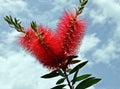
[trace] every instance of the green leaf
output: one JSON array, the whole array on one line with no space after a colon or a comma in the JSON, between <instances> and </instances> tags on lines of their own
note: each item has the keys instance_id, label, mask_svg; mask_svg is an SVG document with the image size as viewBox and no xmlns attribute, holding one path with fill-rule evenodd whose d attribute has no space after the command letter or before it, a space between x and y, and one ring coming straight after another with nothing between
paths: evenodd
<instances>
[{"instance_id":1,"label":"green leaf","mask_svg":"<svg viewBox=\"0 0 120 89\"><path fill-rule=\"evenodd\" d=\"M36 22L32 21L31 24L32 29L37 33L37 26Z\"/></svg>"},{"instance_id":2,"label":"green leaf","mask_svg":"<svg viewBox=\"0 0 120 89\"><path fill-rule=\"evenodd\" d=\"M81 68L86 64L87 64L88 61L84 61L86 62L83 62L79 64L70 71L70 75L71 74L77 71Z\"/></svg>"},{"instance_id":3,"label":"green leaf","mask_svg":"<svg viewBox=\"0 0 120 89\"><path fill-rule=\"evenodd\" d=\"M73 60L72 59L71 64L75 64L81 61L82 60Z\"/></svg>"},{"instance_id":4,"label":"green leaf","mask_svg":"<svg viewBox=\"0 0 120 89\"><path fill-rule=\"evenodd\" d=\"M66 72L71 73L69 72L73 69L68 69L70 68L66 69Z\"/></svg>"},{"instance_id":5,"label":"green leaf","mask_svg":"<svg viewBox=\"0 0 120 89\"><path fill-rule=\"evenodd\" d=\"M64 89L62 88L66 86L64 83L63 85L59 85L52 88L50 89Z\"/></svg>"},{"instance_id":6,"label":"green leaf","mask_svg":"<svg viewBox=\"0 0 120 89\"><path fill-rule=\"evenodd\" d=\"M4 20L10 25L10 27L14 28L19 32L24 32L25 33L24 29L21 25L21 21L20 20L16 18L12 18L12 16L7 16L3 18L5 19Z\"/></svg>"},{"instance_id":7,"label":"green leaf","mask_svg":"<svg viewBox=\"0 0 120 89\"><path fill-rule=\"evenodd\" d=\"M59 74L57 70L53 71L49 73L42 76L40 77L43 78L51 78L59 76Z\"/></svg>"},{"instance_id":8,"label":"green leaf","mask_svg":"<svg viewBox=\"0 0 120 89\"><path fill-rule=\"evenodd\" d=\"M77 78L78 71L76 71L74 75L73 80L75 80L76 76ZM72 85L74 85L76 81L73 81L72 80Z\"/></svg>"},{"instance_id":9,"label":"green leaf","mask_svg":"<svg viewBox=\"0 0 120 89\"><path fill-rule=\"evenodd\" d=\"M78 84L76 88L74 89L85 89L97 83L102 79L98 78L92 77L90 78L89 78L85 80L84 80Z\"/></svg>"},{"instance_id":10,"label":"green leaf","mask_svg":"<svg viewBox=\"0 0 120 89\"><path fill-rule=\"evenodd\" d=\"M74 63L77 63L81 61L82 60L74 60Z\"/></svg>"},{"instance_id":11,"label":"green leaf","mask_svg":"<svg viewBox=\"0 0 120 89\"><path fill-rule=\"evenodd\" d=\"M76 82L83 80L91 76L93 74L85 74L74 78L72 81L73 83Z\"/></svg>"},{"instance_id":12,"label":"green leaf","mask_svg":"<svg viewBox=\"0 0 120 89\"><path fill-rule=\"evenodd\" d=\"M58 80L56 84L60 84L64 82L65 78L62 78Z\"/></svg>"},{"instance_id":13,"label":"green leaf","mask_svg":"<svg viewBox=\"0 0 120 89\"><path fill-rule=\"evenodd\" d=\"M5 16L7 17L4 17L4 19L7 23L8 21L8 24L11 24L11 20L10 20L9 16Z\"/></svg>"},{"instance_id":14,"label":"green leaf","mask_svg":"<svg viewBox=\"0 0 120 89\"><path fill-rule=\"evenodd\" d=\"M87 4L88 0L84 0L81 4L81 6L85 6Z\"/></svg>"},{"instance_id":15,"label":"green leaf","mask_svg":"<svg viewBox=\"0 0 120 89\"><path fill-rule=\"evenodd\" d=\"M66 77L65 76L61 69L58 69L58 74L62 76L62 77Z\"/></svg>"},{"instance_id":16,"label":"green leaf","mask_svg":"<svg viewBox=\"0 0 120 89\"><path fill-rule=\"evenodd\" d=\"M66 65L70 64L70 62L74 59L72 58L77 58L79 56L76 56L72 55L74 56L69 56L68 60L66 64Z\"/></svg>"}]
</instances>

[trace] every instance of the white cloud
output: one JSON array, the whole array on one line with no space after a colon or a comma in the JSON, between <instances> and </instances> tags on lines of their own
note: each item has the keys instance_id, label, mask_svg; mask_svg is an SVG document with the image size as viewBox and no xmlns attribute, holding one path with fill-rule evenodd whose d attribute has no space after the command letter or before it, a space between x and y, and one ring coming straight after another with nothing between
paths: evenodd
<instances>
[{"instance_id":1,"label":"white cloud","mask_svg":"<svg viewBox=\"0 0 120 89\"><path fill-rule=\"evenodd\" d=\"M33 15L35 14L31 15L32 19L34 18L34 20L43 25L47 26L51 28L56 29L57 24L58 20L62 14L63 11L66 10L73 10L71 11L76 10L72 7L76 7L76 3L75 5L74 1L70 0L69 1L63 0L53 0L43 1L39 0L39 2L46 2L46 5L48 5L47 2L51 5L52 5L52 6L51 10L50 8L48 12L47 10L43 12L41 12L40 13L39 8L35 8L36 12L39 12L39 14L36 14L36 16Z\"/></svg>"},{"instance_id":2,"label":"white cloud","mask_svg":"<svg viewBox=\"0 0 120 89\"><path fill-rule=\"evenodd\" d=\"M85 36L82 43L80 47L80 52L85 54L86 53L97 46L100 41L100 40L96 35L94 32L93 34L87 35Z\"/></svg>"},{"instance_id":3,"label":"white cloud","mask_svg":"<svg viewBox=\"0 0 120 89\"><path fill-rule=\"evenodd\" d=\"M120 47L119 49L120 43L120 38L119 40L120 36L119 33L120 35L120 26L117 26L116 29L113 34L107 41L108 42L104 44L104 43L101 45L103 46L97 49L96 50L93 54L93 58L94 56L96 58L96 62L98 62L107 63L107 64L116 59L119 59L120 57L119 52L120 54Z\"/></svg>"},{"instance_id":4,"label":"white cloud","mask_svg":"<svg viewBox=\"0 0 120 89\"><path fill-rule=\"evenodd\" d=\"M57 79L53 79L52 82L48 80L44 79L42 79L39 77L49 72L47 69L42 67L41 64L38 63L33 57L29 55L26 52L22 51L17 52L19 51L17 51L6 49L6 53L5 55L1 55L0 58L0 87L2 89L49 89L49 88L54 86Z\"/></svg>"},{"instance_id":5,"label":"white cloud","mask_svg":"<svg viewBox=\"0 0 120 89\"><path fill-rule=\"evenodd\" d=\"M113 60L118 59L120 57L118 53L117 55L118 48L117 50L117 45L113 42L115 41L110 40L110 42L109 42L101 47L102 48L97 49L93 54L93 58L94 56L96 58L96 62L109 63Z\"/></svg>"},{"instance_id":6,"label":"white cloud","mask_svg":"<svg viewBox=\"0 0 120 89\"><path fill-rule=\"evenodd\" d=\"M111 18L112 23L115 23L116 24L116 28L113 28L112 34L110 33L111 35L110 36L105 43L101 40L103 39L100 39L103 43L101 47L96 49L96 50L93 54L92 56L96 59L96 62L110 63L112 61L119 58L120 57L118 53L120 52L120 47L119 49L120 42L120 38L119 40L120 36L119 34L120 32L120 25L119 27L120 21L120 9L119 11L120 7L120 4L115 0L105 1L107 0L93 0L92 2L94 6L95 4L96 8L94 8L91 10L90 11L90 16L92 19L93 24L97 23L99 24L103 24L107 22L109 18L110 20ZM107 28L106 26L105 28Z\"/></svg>"},{"instance_id":7,"label":"white cloud","mask_svg":"<svg viewBox=\"0 0 120 89\"><path fill-rule=\"evenodd\" d=\"M92 49L92 51L95 50L97 46L100 42L100 40L94 32L93 34L85 35L85 36L79 50L79 55L78 53L79 57L78 60L84 60L82 61L89 60L91 61L88 62L88 66L91 67L95 64L95 62L91 60L89 59L87 59L86 54L87 53L89 53Z\"/></svg>"},{"instance_id":8,"label":"white cloud","mask_svg":"<svg viewBox=\"0 0 120 89\"><path fill-rule=\"evenodd\" d=\"M120 7L120 5L117 1L116 3L116 0L112 0L108 1L104 0L98 0L100 1L96 0L92 0L92 3L97 6L96 7L95 9L94 7L92 11L90 10L91 11L90 14L90 15L94 22L95 20L96 24L97 22L100 23L104 23L102 22L106 21L107 18L112 18L114 20L116 21L114 22L118 21L116 22L120 22L120 14L119 16L120 12L120 9L119 11Z\"/></svg>"},{"instance_id":9,"label":"white cloud","mask_svg":"<svg viewBox=\"0 0 120 89\"><path fill-rule=\"evenodd\" d=\"M105 23L106 16L105 16L98 10L99 11L91 10L90 13L90 17L93 19L92 22L94 24L98 23L103 24Z\"/></svg>"},{"instance_id":10,"label":"white cloud","mask_svg":"<svg viewBox=\"0 0 120 89\"><path fill-rule=\"evenodd\" d=\"M18 32L14 29L12 29L13 31L7 32L3 32L2 34L4 37L0 40L6 44L14 44L12 43L16 42L17 36L21 33ZM11 30L11 29L10 29L10 30Z\"/></svg>"},{"instance_id":11,"label":"white cloud","mask_svg":"<svg viewBox=\"0 0 120 89\"><path fill-rule=\"evenodd\" d=\"M21 12L25 10L27 6L27 3L25 1L21 0L0 0L0 13L7 13L5 12L16 13Z\"/></svg>"}]
</instances>

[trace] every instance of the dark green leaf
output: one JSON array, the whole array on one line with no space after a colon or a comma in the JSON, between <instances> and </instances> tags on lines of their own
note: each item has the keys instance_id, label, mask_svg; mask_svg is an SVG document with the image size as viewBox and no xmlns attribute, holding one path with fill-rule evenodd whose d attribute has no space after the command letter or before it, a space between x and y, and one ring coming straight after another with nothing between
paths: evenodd
<instances>
[{"instance_id":1,"label":"dark green leaf","mask_svg":"<svg viewBox=\"0 0 120 89\"><path fill-rule=\"evenodd\" d=\"M73 60L72 59L71 64L74 64L80 62L82 60Z\"/></svg>"},{"instance_id":2,"label":"dark green leaf","mask_svg":"<svg viewBox=\"0 0 120 89\"><path fill-rule=\"evenodd\" d=\"M6 16L5 18L4 16L4 20L8 22L10 25L11 23L11 19L10 21L9 16Z\"/></svg>"},{"instance_id":3,"label":"dark green leaf","mask_svg":"<svg viewBox=\"0 0 120 89\"><path fill-rule=\"evenodd\" d=\"M81 3L81 0L78 1Z\"/></svg>"},{"instance_id":4,"label":"dark green leaf","mask_svg":"<svg viewBox=\"0 0 120 89\"><path fill-rule=\"evenodd\" d=\"M37 26L36 22L32 21L31 24L32 29L37 33Z\"/></svg>"},{"instance_id":5,"label":"dark green leaf","mask_svg":"<svg viewBox=\"0 0 120 89\"><path fill-rule=\"evenodd\" d=\"M77 58L79 56L69 56L68 60L66 64L66 65L70 64L70 62L74 59L72 58Z\"/></svg>"},{"instance_id":6,"label":"dark green leaf","mask_svg":"<svg viewBox=\"0 0 120 89\"><path fill-rule=\"evenodd\" d=\"M58 74L62 76L62 77L66 77L65 76L61 69L58 69Z\"/></svg>"},{"instance_id":7,"label":"dark green leaf","mask_svg":"<svg viewBox=\"0 0 120 89\"><path fill-rule=\"evenodd\" d=\"M67 86L65 84L63 85L59 85L52 88L50 89L63 89L63 87Z\"/></svg>"},{"instance_id":8,"label":"dark green leaf","mask_svg":"<svg viewBox=\"0 0 120 89\"><path fill-rule=\"evenodd\" d=\"M55 71L53 71L49 73L42 76L41 78L52 78L60 75L59 74L56 69Z\"/></svg>"},{"instance_id":9,"label":"dark green leaf","mask_svg":"<svg viewBox=\"0 0 120 89\"><path fill-rule=\"evenodd\" d=\"M90 78L89 78L85 80L84 80L78 84L76 88L74 89L85 89L97 83L102 79L98 78L92 77Z\"/></svg>"},{"instance_id":10,"label":"dark green leaf","mask_svg":"<svg viewBox=\"0 0 120 89\"><path fill-rule=\"evenodd\" d=\"M76 76L77 78L78 71L76 71L74 75L73 80L75 80ZM73 81L72 80L72 85L74 85L76 81Z\"/></svg>"},{"instance_id":11,"label":"dark green leaf","mask_svg":"<svg viewBox=\"0 0 120 89\"><path fill-rule=\"evenodd\" d=\"M4 17L4 18L6 22L7 20L8 24L12 24L12 23L11 19L12 21L11 16L8 16Z\"/></svg>"},{"instance_id":12,"label":"dark green leaf","mask_svg":"<svg viewBox=\"0 0 120 89\"><path fill-rule=\"evenodd\" d=\"M91 74L85 74L78 77L76 77L71 81L74 82L75 82L83 80L91 76Z\"/></svg>"},{"instance_id":13,"label":"dark green leaf","mask_svg":"<svg viewBox=\"0 0 120 89\"><path fill-rule=\"evenodd\" d=\"M69 72L73 69L66 69L66 72L71 73Z\"/></svg>"},{"instance_id":14,"label":"dark green leaf","mask_svg":"<svg viewBox=\"0 0 120 89\"><path fill-rule=\"evenodd\" d=\"M83 62L79 64L70 71L70 75L71 74L77 71L81 68L86 64L87 64L88 61L84 61L86 62Z\"/></svg>"},{"instance_id":15,"label":"dark green leaf","mask_svg":"<svg viewBox=\"0 0 120 89\"><path fill-rule=\"evenodd\" d=\"M21 25L21 21L20 20L16 18L12 18L12 16L7 16L3 18L5 19L5 20L10 26L10 27L14 28L19 32L24 32L24 30L22 29L24 29Z\"/></svg>"},{"instance_id":16,"label":"dark green leaf","mask_svg":"<svg viewBox=\"0 0 120 89\"><path fill-rule=\"evenodd\" d=\"M85 6L87 4L88 0L84 0L81 4L81 6Z\"/></svg>"},{"instance_id":17,"label":"dark green leaf","mask_svg":"<svg viewBox=\"0 0 120 89\"><path fill-rule=\"evenodd\" d=\"M62 78L58 80L56 84L60 84L64 82L65 78Z\"/></svg>"},{"instance_id":18,"label":"dark green leaf","mask_svg":"<svg viewBox=\"0 0 120 89\"><path fill-rule=\"evenodd\" d=\"M79 7L78 8L80 12L84 9L84 6L81 6Z\"/></svg>"},{"instance_id":19,"label":"dark green leaf","mask_svg":"<svg viewBox=\"0 0 120 89\"><path fill-rule=\"evenodd\" d=\"M17 24L19 20L18 21L15 17L14 19L15 23Z\"/></svg>"}]
</instances>

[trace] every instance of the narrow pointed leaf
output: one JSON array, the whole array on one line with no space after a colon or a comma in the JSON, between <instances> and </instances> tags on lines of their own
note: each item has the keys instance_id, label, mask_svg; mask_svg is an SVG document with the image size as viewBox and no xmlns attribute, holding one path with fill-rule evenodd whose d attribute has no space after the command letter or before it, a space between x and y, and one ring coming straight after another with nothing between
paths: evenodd
<instances>
[{"instance_id":1,"label":"narrow pointed leaf","mask_svg":"<svg viewBox=\"0 0 120 89\"><path fill-rule=\"evenodd\" d=\"M84 61L86 62L83 62L79 64L70 71L70 75L71 74L77 71L82 68L85 64L87 64L88 61Z\"/></svg>"},{"instance_id":2,"label":"narrow pointed leaf","mask_svg":"<svg viewBox=\"0 0 120 89\"><path fill-rule=\"evenodd\" d=\"M60 84L64 82L65 78L62 78L58 80L56 84Z\"/></svg>"},{"instance_id":3,"label":"narrow pointed leaf","mask_svg":"<svg viewBox=\"0 0 120 89\"><path fill-rule=\"evenodd\" d=\"M59 74L56 70L54 71L53 71L49 73L42 76L41 78L51 78L59 76Z\"/></svg>"},{"instance_id":4,"label":"narrow pointed leaf","mask_svg":"<svg viewBox=\"0 0 120 89\"><path fill-rule=\"evenodd\" d=\"M15 23L17 24L19 20L18 21L15 17L14 19Z\"/></svg>"},{"instance_id":5,"label":"narrow pointed leaf","mask_svg":"<svg viewBox=\"0 0 120 89\"><path fill-rule=\"evenodd\" d=\"M74 75L73 80L75 80L77 76L78 72L77 70ZM72 81L72 85L74 85L76 81Z\"/></svg>"},{"instance_id":6,"label":"narrow pointed leaf","mask_svg":"<svg viewBox=\"0 0 120 89\"><path fill-rule=\"evenodd\" d=\"M66 65L70 64L70 63L73 59L79 57L77 56L69 56L68 60L66 64Z\"/></svg>"},{"instance_id":7,"label":"narrow pointed leaf","mask_svg":"<svg viewBox=\"0 0 120 89\"><path fill-rule=\"evenodd\" d=\"M37 33L37 26L36 22L32 21L31 24L32 29Z\"/></svg>"},{"instance_id":8,"label":"narrow pointed leaf","mask_svg":"<svg viewBox=\"0 0 120 89\"><path fill-rule=\"evenodd\" d=\"M87 4L88 0L84 0L81 4L81 6L85 6Z\"/></svg>"},{"instance_id":9,"label":"narrow pointed leaf","mask_svg":"<svg viewBox=\"0 0 120 89\"><path fill-rule=\"evenodd\" d=\"M61 69L58 69L58 74L62 76L62 77L66 77L65 76Z\"/></svg>"},{"instance_id":10,"label":"narrow pointed leaf","mask_svg":"<svg viewBox=\"0 0 120 89\"><path fill-rule=\"evenodd\" d=\"M66 86L64 83L63 85L59 85L52 88L50 89L64 89L62 88Z\"/></svg>"},{"instance_id":11,"label":"narrow pointed leaf","mask_svg":"<svg viewBox=\"0 0 120 89\"><path fill-rule=\"evenodd\" d=\"M72 60L70 64L75 64L81 61L82 60Z\"/></svg>"},{"instance_id":12,"label":"narrow pointed leaf","mask_svg":"<svg viewBox=\"0 0 120 89\"><path fill-rule=\"evenodd\" d=\"M66 69L66 72L71 73L69 72L73 69Z\"/></svg>"},{"instance_id":13,"label":"narrow pointed leaf","mask_svg":"<svg viewBox=\"0 0 120 89\"><path fill-rule=\"evenodd\" d=\"M73 83L76 82L83 80L91 76L93 74L85 74L74 78L72 81Z\"/></svg>"},{"instance_id":14,"label":"narrow pointed leaf","mask_svg":"<svg viewBox=\"0 0 120 89\"><path fill-rule=\"evenodd\" d=\"M89 78L79 83L75 89L85 89L97 83L102 79L99 78L98 78L93 77Z\"/></svg>"}]
</instances>

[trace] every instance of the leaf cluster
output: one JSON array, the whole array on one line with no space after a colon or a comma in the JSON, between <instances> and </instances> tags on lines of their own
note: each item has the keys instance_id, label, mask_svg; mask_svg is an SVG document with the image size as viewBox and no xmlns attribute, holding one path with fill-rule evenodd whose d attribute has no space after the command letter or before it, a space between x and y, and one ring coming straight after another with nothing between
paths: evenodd
<instances>
[{"instance_id":1,"label":"leaf cluster","mask_svg":"<svg viewBox=\"0 0 120 89\"><path fill-rule=\"evenodd\" d=\"M24 34L24 29L21 25L21 23L20 19L14 18L13 20L12 16L7 16L3 18L5 19L4 20L10 25L10 27L14 28L19 32L23 32Z\"/></svg>"},{"instance_id":2,"label":"leaf cluster","mask_svg":"<svg viewBox=\"0 0 120 89\"><path fill-rule=\"evenodd\" d=\"M77 15L81 14L84 8L88 1L89 0L79 0L79 4L80 3L78 7L78 9L76 9L76 15Z\"/></svg>"},{"instance_id":3,"label":"leaf cluster","mask_svg":"<svg viewBox=\"0 0 120 89\"><path fill-rule=\"evenodd\" d=\"M79 59L79 61L77 60L77 63L78 63L75 67L71 69L67 68L65 71L62 69L58 69L51 72L42 76L41 78L47 78L45 79L49 78L53 78L58 76L62 76L61 77L56 83L56 86L50 89L62 89L66 86L68 86L66 85L70 86L67 84L64 84L65 80L66 82L68 77L69 78L70 75L73 75L73 78L71 80L69 79L70 84L72 85L69 85L73 88L69 88L72 89L85 89L97 83L102 79L94 77L93 78L92 74L88 74L78 75L79 72L81 68L83 68L88 62L89 61L85 61L81 62ZM66 64L68 65L71 64L72 60L78 56L69 56L68 60ZM75 64L76 62L74 63L72 64ZM75 61L76 61L75 59L74 62Z\"/></svg>"}]
</instances>

